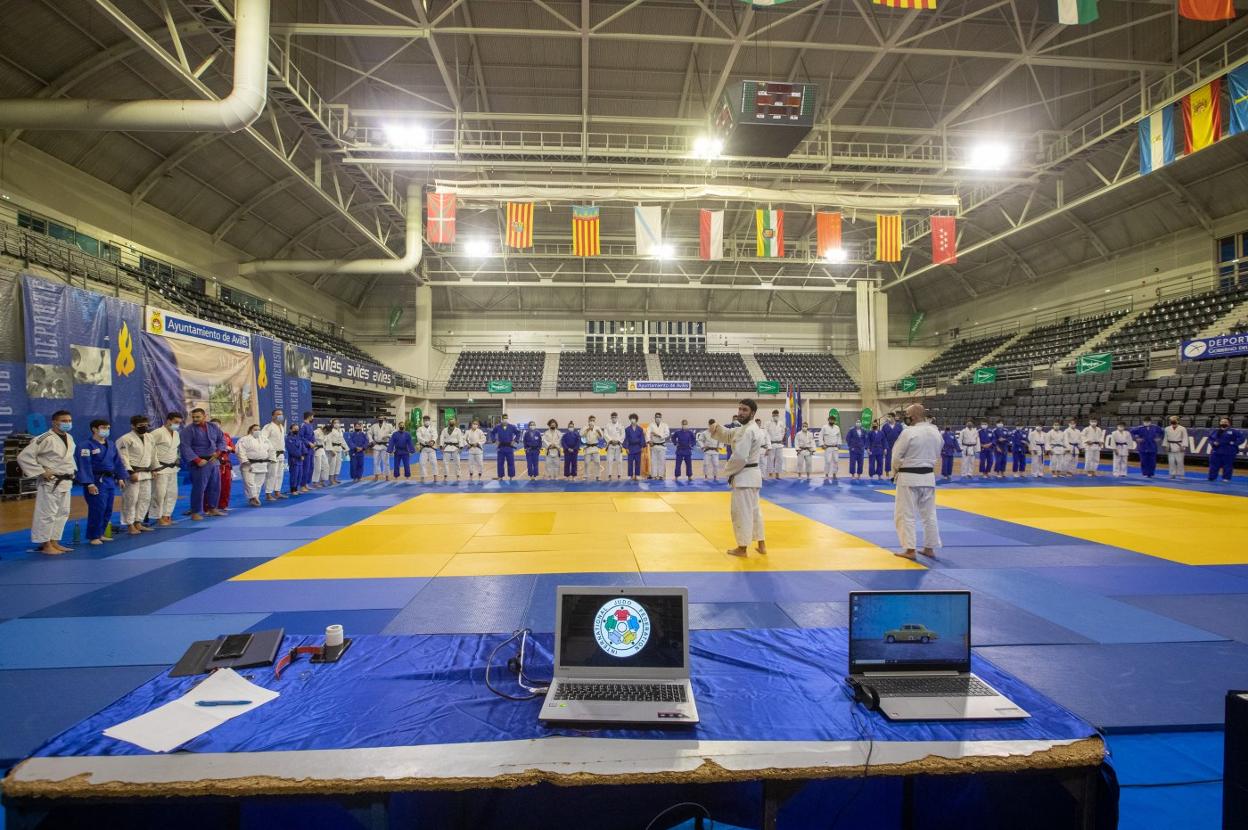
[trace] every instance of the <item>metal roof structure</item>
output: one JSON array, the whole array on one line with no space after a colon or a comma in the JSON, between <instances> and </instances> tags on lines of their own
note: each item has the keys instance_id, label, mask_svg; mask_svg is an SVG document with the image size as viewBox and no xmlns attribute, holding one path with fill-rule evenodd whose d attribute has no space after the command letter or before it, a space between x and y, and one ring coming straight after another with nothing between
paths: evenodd
<instances>
[{"instance_id":1,"label":"metal roof structure","mask_svg":"<svg viewBox=\"0 0 1248 830\"><path fill-rule=\"evenodd\" d=\"M839 209L835 195L925 194L957 197L961 239L958 265L931 265L926 211L905 212L903 262L892 265L873 262L874 212L845 208L847 263L829 264L815 257L813 205L786 205L787 257L767 260L753 256L753 204L744 199L692 200L665 206L664 234L675 250L668 260L639 259L634 252L632 208L616 201L602 205L603 257L572 258L569 201L538 202L533 251L502 254L500 205L471 199L460 206L457 247L427 250L423 268L440 309L544 313L633 312L797 316L853 314L849 286L870 279L888 290L896 307L932 310L1046 277L1248 208L1248 144L1236 136L1142 179L1137 172L1135 125L1141 114L1248 59L1248 18L1219 24L1183 21L1165 0L1100 0L1100 20L1088 26L1058 25L1025 0L941 0L936 11L898 11L863 0L801 0L764 7L728 0L272 0L269 105L252 127L234 134L10 131L4 141L23 141L237 248L244 258L401 257L405 184L523 182L570 187L715 184L781 190L827 190L827 209ZM182 98L229 91L233 0L12 0L0 3L0 97ZM816 127L788 158L701 158L693 149L722 90L746 78L818 84ZM361 310L410 278L302 274L289 277ZM709 264L697 257L698 208L726 209L726 260ZM1011 160L999 169L975 169L974 149L984 140L1006 144ZM396 146L387 126L421 132L419 146ZM488 240L490 256L468 257L465 242Z\"/></svg>"}]
</instances>

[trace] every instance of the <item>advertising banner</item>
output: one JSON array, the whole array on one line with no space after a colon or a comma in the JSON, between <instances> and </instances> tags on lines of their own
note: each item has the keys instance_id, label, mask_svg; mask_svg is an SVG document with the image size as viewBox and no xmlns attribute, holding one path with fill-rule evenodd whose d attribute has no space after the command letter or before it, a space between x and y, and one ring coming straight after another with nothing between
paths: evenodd
<instances>
[{"instance_id":1,"label":"advertising banner","mask_svg":"<svg viewBox=\"0 0 1248 830\"><path fill-rule=\"evenodd\" d=\"M384 386L394 386L394 375L392 371L376 364L310 349L304 349L311 359L311 371L339 378L354 380Z\"/></svg>"},{"instance_id":2,"label":"advertising banner","mask_svg":"<svg viewBox=\"0 0 1248 830\"><path fill-rule=\"evenodd\" d=\"M687 380L628 380L628 392L648 391L687 392L691 391L691 381Z\"/></svg>"},{"instance_id":3,"label":"advertising banner","mask_svg":"<svg viewBox=\"0 0 1248 830\"><path fill-rule=\"evenodd\" d=\"M302 419L302 412L311 408L311 384L309 372L310 360L304 348L259 335L254 335L251 342L258 403L259 423L268 423L274 409L283 409L286 424L297 423Z\"/></svg>"},{"instance_id":4,"label":"advertising banner","mask_svg":"<svg viewBox=\"0 0 1248 830\"><path fill-rule=\"evenodd\" d=\"M1238 333L1213 337L1183 341L1180 351L1181 358L1185 360L1196 360L1235 357L1248 355L1248 333Z\"/></svg>"},{"instance_id":5,"label":"advertising banner","mask_svg":"<svg viewBox=\"0 0 1248 830\"><path fill-rule=\"evenodd\" d=\"M241 351L249 351L251 335L247 332L207 321L197 319L176 311L167 310L149 305L146 310L147 331L154 335Z\"/></svg>"}]
</instances>

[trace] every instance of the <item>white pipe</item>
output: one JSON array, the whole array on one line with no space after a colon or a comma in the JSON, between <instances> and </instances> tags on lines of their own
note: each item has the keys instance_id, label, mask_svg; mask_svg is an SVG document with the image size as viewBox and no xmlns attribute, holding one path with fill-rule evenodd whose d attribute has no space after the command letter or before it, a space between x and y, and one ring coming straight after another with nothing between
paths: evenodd
<instances>
[{"instance_id":1,"label":"white pipe","mask_svg":"<svg viewBox=\"0 0 1248 830\"><path fill-rule=\"evenodd\" d=\"M244 276L262 273L310 273L358 275L367 274L401 275L414 272L422 260L423 242L421 231L422 207L421 187L412 183L408 186L406 203L405 254L398 259L322 260L258 260L240 264L239 274Z\"/></svg>"},{"instance_id":2,"label":"white pipe","mask_svg":"<svg viewBox=\"0 0 1248 830\"><path fill-rule=\"evenodd\" d=\"M219 100L151 100L123 101L96 99L0 99L0 129L222 132L236 132L246 128L260 116L266 106L269 41L270 0L237 0L233 79L234 87L229 95Z\"/></svg>"}]
</instances>

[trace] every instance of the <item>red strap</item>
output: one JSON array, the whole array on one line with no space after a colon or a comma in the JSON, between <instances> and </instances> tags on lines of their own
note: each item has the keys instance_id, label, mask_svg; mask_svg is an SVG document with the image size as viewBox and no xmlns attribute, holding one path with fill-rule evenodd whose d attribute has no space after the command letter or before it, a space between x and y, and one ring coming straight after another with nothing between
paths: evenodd
<instances>
[{"instance_id":1,"label":"red strap","mask_svg":"<svg viewBox=\"0 0 1248 830\"><path fill-rule=\"evenodd\" d=\"M275 665L275 679L280 679L282 671L301 655L320 656L324 649L320 646L300 646L292 649L279 659Z\"/></svg>"}]
</instances>

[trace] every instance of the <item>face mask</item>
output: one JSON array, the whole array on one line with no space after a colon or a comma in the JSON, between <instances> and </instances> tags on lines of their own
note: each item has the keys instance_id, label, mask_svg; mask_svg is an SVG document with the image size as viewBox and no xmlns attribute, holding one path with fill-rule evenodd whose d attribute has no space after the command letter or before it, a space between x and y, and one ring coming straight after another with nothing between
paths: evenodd
<instances>
[{"instance_id":1,"label":"face mask","mask_svg":"<svg viewBox=\"0 0 1248 830\"><path fill-rule=\"evenodd\" d=\"M108 438L111 432L109 428L102 428L98 430L98 435L101 440Z\"/></svg>"},{"instance_id":2,"label":"face mask","mask_svg":"<svg viewBox=\"0 0 1248 830\"><path fill-rule=\"evenodd\" d=\"M174 423L169 426L170 430L175 433L180 431L181 427L181 423Z\"/></svg>"},{"instance_id":3,"label":"face mask","mask_svg":"<svg viewBox=\"0 0 1248 830\"><path fill-rule=\"evenodd\" d=\"M630 419L630 423L635 426L638 422L638 419L632 418L634 419Z\"/></svg>"},{"instance_id":4,"label":"face mask","mask_svg":"<svg viewBox=\"0 0 1248 830\"><path fill-rule=\"evenodd\" d=\"M617 421L617 417L615 416L611 416L611 420L613 424L614 423Z\"/></svg>"},{"instance_id":5,"label":"face mask","mask_svg":"<svg viewBox=\"0 0 1248 830\"><path fill-rule=\"evenodd\" d=\"M280 415L276 415L278 416L274 416L274 422L280 424L284 422L284 416Z\"/></svg>"},{"instance_id":6,"label":"face mask","mask_svg":"<svg viewBox=\"0 0 1248 830\"><path fill-rule=\"evenodd\" d=\"M72 431L73 427L72 421L70 422L61 422L60 427L61 431L67 433Z\"/></svg>"},{"instance_id":7,"label":"face mask","mask_svg":"<svg viewBox=\"0 0 1248 830\"><path fill-rule=\"evenodd\" d=\"M596 425L595 421L592 420L588 422L588 426L592 428Z\"/></svg>"},{"instance_id":8,"label":"face mask","mask_svg":"<svg viewBox=\"0 0 1248 830\"><path fill-rule=\"evenodd\" d=\"M431 423L430 421L426 420L423 424L426 428L430 427Z\"/></svg>"},{"instance_id":9,"label":"face mask","mask_svg":"<svg viewBox=\"0 0 1248 830\"><path fill-rule=\"evenodd\" d=\"M133 428L137 435L142 435L146 434L149 430L149 425L140 425Z\"/></svg>"},{"instance_id":10,"label":"face mask","mask_svg":"<svg viewBox=\"0 0 1248 830\"><path fill-rule=\"evenodd\" d=\"M260 434L260 432L257 428L256 430L251 430L249 434L250 434L250 436L254 438L258 438Z\"/></svg>"},{"instance_id":11,"label":"face mask","mask_svg":"<svg viewBox=\"0 0 1248 830\"><path fill-rule=\"evenodd\" d=\"M1096 427L1097 425L1097 421L1091 421L1090 424L1091 427Z\"/></svg>"}]
</instances>

